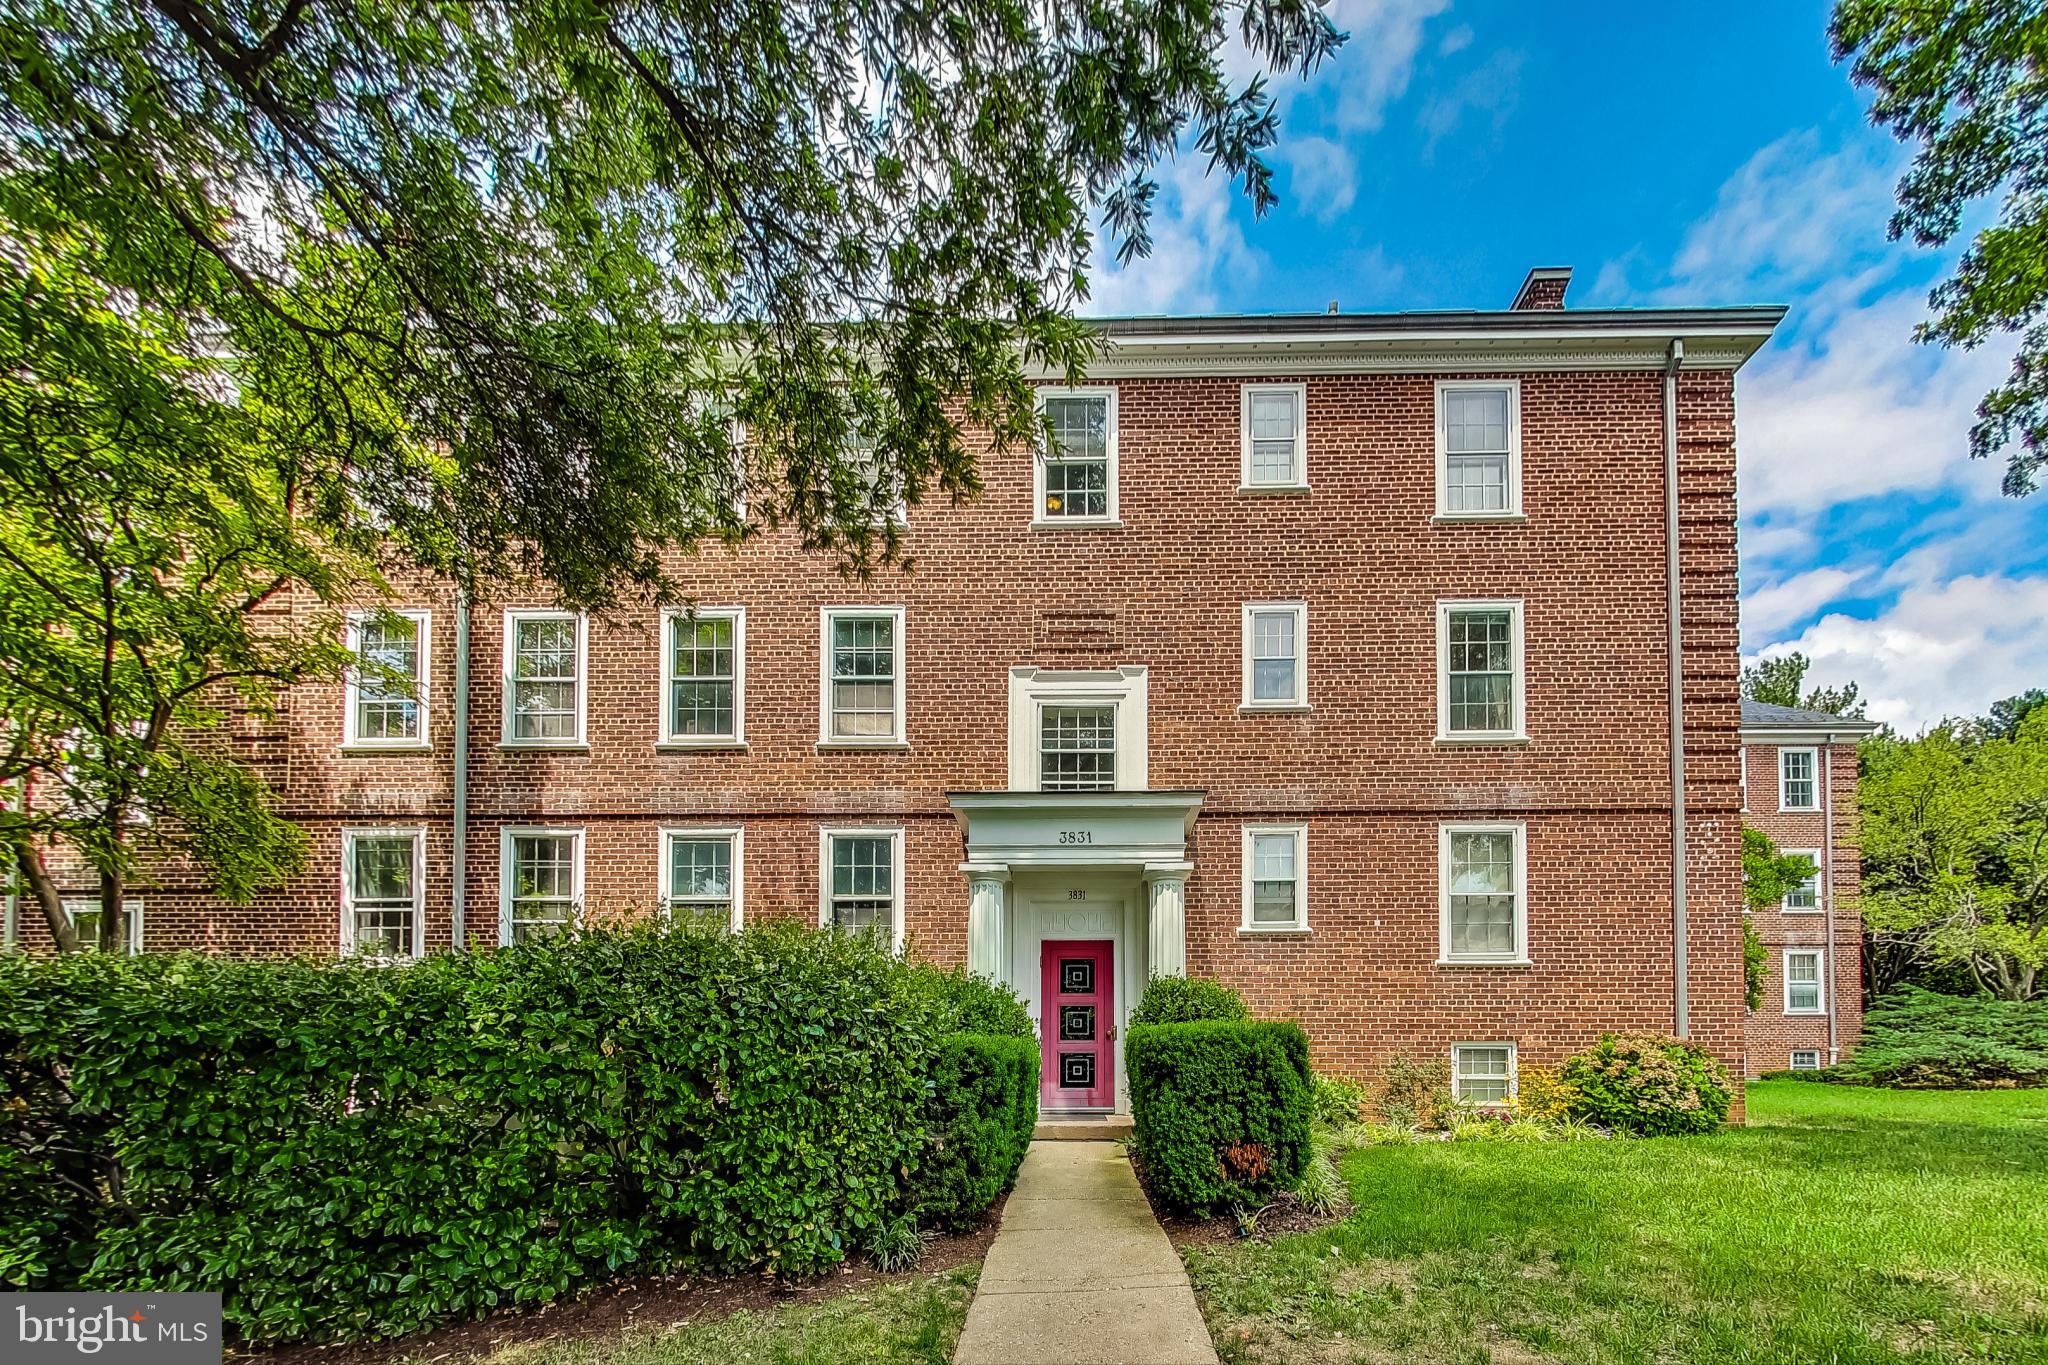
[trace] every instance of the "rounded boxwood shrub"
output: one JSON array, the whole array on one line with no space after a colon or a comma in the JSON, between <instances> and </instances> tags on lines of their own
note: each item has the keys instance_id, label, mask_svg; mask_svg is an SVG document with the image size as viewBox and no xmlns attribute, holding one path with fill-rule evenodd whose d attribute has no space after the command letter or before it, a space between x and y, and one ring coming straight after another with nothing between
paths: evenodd
<instances>
[{"instance_id":1,"label":"rounded boxwood shrub","mask_svg":"<svg viewBox=\"0 0 2048 1365\"><path fill-rule=\"evenodd\" d=\"M1131 1091L1134 1147L1144 1179L1154 1195L1171 1208L1205 1213L1229 1204L1252 1202L1297 1186L1311 1157L1312 1083L1306 1034L1294 1023L1209 1020L1189 1023L1133 1025L1124 1050Z\"/></svg>"},{"instance_id":2,"label":"rounded boxwood shrub","mask_svg":"<svg viewBox=\"0 0 2048 1365\"><path fill-rule=\"evenodd\" d=\"M1247 1004L1235 990L1215 981L1193 978L1160 976L1149 982L1130 1018L1130 1024L1172 1024L1208 1021L1248 1021L1251 1016Z\"/></svg>"},{"instance_id":3,"label":"rounded boxwood shrub","mask_svg":"<svg viewBox=\"0 0 2048 1365\"><path fill-rule=\"evenodd\" d=\"M1732 1094L1729 1078L1717 1058L1696 1042L1651 1032L1608 1032L1592 1047L1566 1060L1560 1078L1575 1089L1571 1114L1617 1131L1643 1136L1695 1134L1713 1131L1727 1120Z\"/></svg>"}]
</instances>

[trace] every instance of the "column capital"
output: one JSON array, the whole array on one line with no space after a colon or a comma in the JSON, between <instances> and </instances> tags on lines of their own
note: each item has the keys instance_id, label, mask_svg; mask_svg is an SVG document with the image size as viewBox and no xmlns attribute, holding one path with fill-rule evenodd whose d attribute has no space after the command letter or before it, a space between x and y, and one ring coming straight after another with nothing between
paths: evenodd
<instances>
[{"instance_id":1,"label":"column capital","mask_svg":"<svg viewBox=\"0 0 2048 1365\"><path fill-rule=\"evenodd\" d=\"M965 862L959 865L959 870L970 884L982 882L994 882L1000 884L1008 884L1011 876L1010 866L1005 863L977 862Z\"/></svg>"},{"instance_id":2,"label":"column capital","mask_svg":"<svg viewBox=\"0 0 2048 1365\"><path fill-rule=\"evenodd\" d=\"M1147 884L1162 883L1184 883L1189 877L1193 870L1191 861L1151 863L1145 865L1143 879Z\"/></svg>"}]
</instances>

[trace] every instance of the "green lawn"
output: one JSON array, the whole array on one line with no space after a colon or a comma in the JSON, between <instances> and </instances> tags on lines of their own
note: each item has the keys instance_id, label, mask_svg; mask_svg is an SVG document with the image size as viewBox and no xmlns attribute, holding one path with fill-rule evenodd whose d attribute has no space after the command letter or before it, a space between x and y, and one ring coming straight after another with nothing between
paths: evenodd
<instances>
[{"instance_id":1,"label":"green lawn","mask_svg":"<svg viewBox=\"0 0 2048 1365\"><path fill-rule=\"evenodd\" d=\"M975 1264L920 1279L904 1281L766 1312L741 1312L716 1322L670 1329L627 1332L608 1339L553 1342L507 1348L482 1359L492 1365L843 1365L847 1362L873 1362L877 1365L947 1365L964 1321L979 1269Z\"/></svg>"},{"instance_id":2,"label":"green lawn","mask_svg":"<svg viewBox=\"0 0 2048 1365\"><path fill-rule=\"evenodd\" d=\"M1704 1138L1539 1144L1427 1143L1356 1150L1342 1163L1358 1211L1326 1230L1187 1253L1193 1278L1225 1362L1584 1362L1590 1365L1950 1361L2048 1362L2048 1092L1903 1093L1778 1081L1749 1087L1750 1127Z\"/></svg>"}]
</instances>

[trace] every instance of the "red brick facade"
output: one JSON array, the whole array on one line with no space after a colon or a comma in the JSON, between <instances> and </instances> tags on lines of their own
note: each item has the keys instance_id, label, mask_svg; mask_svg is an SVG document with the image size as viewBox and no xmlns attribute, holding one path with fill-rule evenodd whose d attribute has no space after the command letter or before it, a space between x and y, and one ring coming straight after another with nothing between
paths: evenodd
<instances>
[{"instance_id":1,"label":"red brick facade","mask_svg":"<svg viewBox=\"0 0 2048 1365\"><path fill-rule=\"evenodd\" d=\"M588 623L586 747L545 753L501 748L503 609L544 602L494 603L473 612L466 920L472 945L497 941L501 829L542 824L583 830L584 915L648 912L660 895L661 826L742 827L744 918L819 918L822 826L879 825L903 830L903 930L910 951L951 963L969 955L963 836L946 793L1007 788L1009 669L1146 669L1150 787L1202 793L1186 856L1186 969L1240 987L1261 1013L1301 1019L1323 1068L1365 1076L1397 1053L1440 1055L1456 1042L1515 1043L1521 1065L1553 1064L1609 1028L1672 1029L1674 1020L1663 395L1660 339L1600 368L1587 341L1568 365L1528 359L1492 371L1467 358L1411 371L1262 368L1256 382L1306 385L1306 492L1240 492L1241 372L1189 366L1099 380L1117 391L1118 527L1035 530L1032 462L985 464L986 494L970 505L912 508L907 541L916 569L851 584L784 533L674 563L700 607L745 607L744 747L682 752L658 746L662 641L652 610ZM430 609L427 748L407 753L344 753L342 688L303 687L274 735L255 736L288 814L312 831L313 865L296 884L238 908L172 876L142 890L146 947L242 953L334 951L341 941L341 831L357 827L423 828L425 945L450 942L455 608L447 591L422 589L396 605ZM1677 383L1689 829L1690 1027L1733 1068L1744 1050L1740 941L1734 367L1740 360L1680 371ZM1526 965L1439 965L1439 825L1465 820L1525 826ZM1508 598L1522 603L1526 742L1476 744L1438 740L1438 602ZM856 751L820 747L820 608L840 603L903 609L907 747ZM1521 518L1479 522L1437 518L1436 381L1444 372L1519 380ZM1306 933L1265 935L1241 930L1242 827L1267 821L1306 823ZM1242 712L1241 606L1260 601L1305 602L1307 710ZM1841 954L1845 1002L1855 1001L1853 960Z\"/></svg>"},{"instance_id":2,"label":"red brick facade","mask_svg":"<svg viewBox=\"0 0 2048 1365\"><path fill-rule=\"evenodd\" d=\"M1860 896L1861 870L1857 794L1857 740L1867 727L1851 725L1830 740L1825 733L1771 733L1752 727L1745 730L1746 789L1744 822L1768 834L1783 852L1805 852L1813 857L1818 871L1811 893L1795 898L1793 906L1751 912L1751 921L1767 949L1764 997L1745 1022L1745 1063L1748 1076L1794 1066L1796 1052L1814 1054L1796 1060L1826 1065L1848 1055L1859 1036L1863 1013ZM1787 808L1781 796L1781 770L1786 749L1813 753L1816 784L1810 809ZM1819 953L1817 1006L1809 1007L1788 989L1788 954Z\"/></svg>"}]
</instances>

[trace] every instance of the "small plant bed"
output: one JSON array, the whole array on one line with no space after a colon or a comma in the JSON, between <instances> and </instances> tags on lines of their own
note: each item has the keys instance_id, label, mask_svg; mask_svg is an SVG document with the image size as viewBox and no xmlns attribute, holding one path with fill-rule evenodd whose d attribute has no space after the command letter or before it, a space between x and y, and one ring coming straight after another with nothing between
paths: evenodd
<instances>
[{"instance_id":1,"label":"small plant bed","mask_svg":"<svg viewBox=\"0 0 2048 1365\"><path fill-rule=\"evenodd\" d=\"M932 1237L916 1268L887 1273L862 1260L818 1276L790 1280L764 1274L643 1276L623 1280L578 1297L530 1309L509 1309L485 1319L383 1341L230 1348L226 1358L241 1365L402 1365L406 1362L480 1362L517 1354L521 1361L561 1358L600 1362L629 1354L634 1361L718 1359L722 1364L754 1358L806 1361L809 1355L781 1353L784 1339L813 1322L800 1311L834 1305L828 1320L839 1337L855 1330L854 1319L873 1315L883 1327L917 1307L928 1291L959 1306L936 1360L948 1359L980 1266L999 1228L1000 1204L975 1229ZM724 1339L720 1326L746 1327L748 1351L699 1354L691 1338ZM919 1361L928 1357L913 1353L899 1358ZM880 1305L870 1315L863 1305Z\"/></svg>"},{"instance_id":2,"label":"small plant bed","mask_svg":"<svg viewBox=\"0 0 2048 1365\"><path fill-rule=\"evenodd\" d=\"M1175 1248L1206 1247L1252 1239L1270 1239L1283 1235L1307 1232L1335 1223L1349 1213L1349 1204L1319 1212L1288 1193L1259 1208L1223 1212L1208 1216L1176 1213L1153 1202L1154 1213Z\"/></svg>"}]
</instances>

